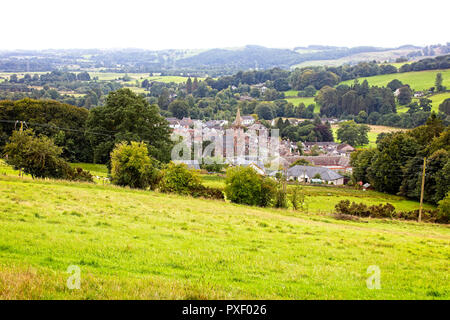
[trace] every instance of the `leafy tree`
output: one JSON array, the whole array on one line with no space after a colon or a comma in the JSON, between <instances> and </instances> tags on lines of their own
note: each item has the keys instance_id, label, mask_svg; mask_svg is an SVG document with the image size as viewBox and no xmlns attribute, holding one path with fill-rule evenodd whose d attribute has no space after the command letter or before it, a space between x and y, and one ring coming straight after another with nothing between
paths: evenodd
<instances>
[{"instance_id":1,"label":"leafy tree","mask_svg":"<svg viewBox=\"0 0 450 320\"><path fill-rule=\"evenodd\" d=\"M347 143L353 146L369 144L368 133L371 129L366 125L363 124L361 125L356 124L353 120L351 121L347 121L340 124L337 133L337 138L343 143Z\"/></svg>"},{"instance_id":2,"label":"leafy tree","mask_svg":"<svg viewBox=\"0 0 450 320\"><path fill-rule=\"evenodd\" d=\"M34 178L51 178L86 181L92 181L92 176L81 169L77 170L73 169L65 160L60 157L62 149L54 144L52 140L45 136L36 137L32 129L22 131L14 131L9 139L9 143L5 145L4 150L6 157L6 162L18 169L23 169L25 173L29 174Z\"/></svg>"},{"instance_id":3,"label":"leafy tree","mask_svg":"<svg viewBox=\"0 0 450 320\"><path fill-rule=\"evenodd\" d=\"M169 91L165 88L164 88L158 98L158 104L159 108L166 111L170 103Z\"/></svg>"},{"instance_id":4,"label":"leafy tree","mask_svg":"<svg viewBox=\"0 0 450 320\"><path fill-rule=\"evenodd\" d=\"M298 165L305 166L312 166L312 164L308 161L305 159L301 158L293 162L290 166L291 167Z\"/></svg>"},{"instance_id":5,"label":"leafy tree","mask_svg":"<svg viewBox=\"0 0 450 320\"><path fill-rule=\"evenodd\" d=\"M378 151L375 149L361 149L354 152L350 154L351 165L353 169L352 174L355 181L369 182L368 174L368 170L372 164L372 160L374 156Z\"/></svg>"},{"instance_id":6,"label":"leafy tree","mask_svg":"<svg viewBox=\"0 0 450 320\"><path fill-rule=\"evenodd\" d=\"M192 93L193 91L193 87L191 78L189 77L186 82L186 90L188 94Z\"/></svg>"},{"instance_id":7,"label":"leafy tree","mask_svg":"<svg viewBox=\"0 0 450 320\"><path fill-rule=\"evenodd\" d=\"M447 116L450 115L450 98L446 98L439 106L439 111L440 111L446 114Z\"/></svg>"},{"instance_id":8,"label":"leafy tree","mask_svg":"<svg viewBox=\"0 0 450 320\"><path fill-rule=\"evenodd\" d=\"M444 88L442 84L443 83L443 79L442 72L441 74L440 72L436 74L435 83L435 87L437 92L439 92L444 91Z\"/></svg>"},{"instance_id":9,"label":"leafy tree","mask_svg":"<svg viewBox=\"0 0 450 320\"><path fill-rule=\"evenodd\" d=\"M410 103L412 99L412 92L409 86L404 86L399 89L399 94L397 98L399 104L402 105L406 105Z\"/></svg>"},{"instance_id":10,"label":"leafy tree","mask_svg":"<svg viewBox=\"0 0 450 320\"><path fill-rule=\"evenodd\" d=\"M426 112L427 112L431 111L432 107L431 102L432 104L432 100L431 100L427 98L422 98L420 99L420 103L419 105L422 110Z\"/></svg>"},{"instance_id":11,"label":"leafy tree","mask_svg":"<svg viewBox=\"0 0 450 320\"><path fill-rule=\"evenodd\" d=\"M177 99L170 103L168 110L173 114L173 116L179 119L183 119L181 118L186 117L189 115L189 109L188 105L185 100Z\"/></svg>"},{"instance_id":12,"label":"leafy tree","mask_svg":"<svg viewBox=\"0 0 450 320\"><path fill-rule=\"evenodd\" d=\"M392 92L393 92L402 87L403 87L403 83L397 79L393 79L393 80L389 82L386 86L392 90Z\"/></svg>"},{"instance_id":13,"label":"leafy tree","mask_svg":"<svg viewBox=\"0 0 450 320\"><path fill-rule=\"evenodd\" d=\"M274 118L273 110L271 104L267 103L261 103L255 108L255 112L258 116L258 118L266 120L270 120Z\"/></svg>"},{"instance_id":14,"label":"leafy tree","mask_svg":"<svg viewBox=\"0 0 450 320\"><path fill-rule=\"evenodd\" d=\"M166 162L170 160L170 151L173 144L170 138L170 129L166 120L160 116L158 107L155 105L151 105L141 96L135 94L129 89L121 89L114 92L109 93L104 106L93 108L90 113L86 124L87 130L86 134L90 141L94 151L94 159L95 163L109 163L110 158L110 154L116 143L124 141L142 141L146 142L150 155L160 161Z\"/></svg>"},{"instance_id":15,"label":"leafy tree","mask_svg":"<svg viewBox=\"0 0 450 320\"><path fill-rule=\"evenodd\" d=\"M269 205L275 190L275 183L271 180L259 175L250 167L244 167L239 166L235 167L227 168L225 193L227 197L231 202L250 205L255 205L264 207Z\"/></svg>"},{"instance_id":16,"label":"leafy tree","mask_svg":"<svg viewBox=\"0 0 450 320\"><path fill-rule=\"evenodd\" d=\"M11 135L15 129L15 121L18 119L25 121L29 126L33 126L36 135L44 135L53 139L56 144L62 148L62 157L72 162L92 162L92 150L89 142L83 133L84 129L89 113L85 108L78 107L50 100L36 100L28 98L16 101L0 101L0 119L4 120L8 120L12 123L0 123L0 132L2 131L6 137ZM0 145L3 146L6 142L5 138Z\"/></svg>"},{"instance_id":17,"label":"leafy tree","mask_svg":"<svg viewBox=\"0 0 450 320\"><path fill-rule=\"evenodd\" d=\"M375 153L371 160L371 165L367 170L367 174L369 181L374 187L378 191L395 194L398 192L403 179L403 175L402 168L408 160L416 155L419 149L419 145L415 139L406 133L400 132L396 132L388 134L377 146L378 152Z\"/></svg>"},{"instance_id":18,"label":"leafy tree","mask_svg":"<svg viewBox=\"0 0 450 320\"><path fill-rule=\"evenodd\" d=\"M159 174L157 167L157 161L148 155L148 149L145 143L132 141L130 144L124 142L117 144L111 154L111 173L112 183L123 186L128 186L132 188L136 188L145 189L149 187L154 190L158 182Z\"/></svg>"}]
</instances>

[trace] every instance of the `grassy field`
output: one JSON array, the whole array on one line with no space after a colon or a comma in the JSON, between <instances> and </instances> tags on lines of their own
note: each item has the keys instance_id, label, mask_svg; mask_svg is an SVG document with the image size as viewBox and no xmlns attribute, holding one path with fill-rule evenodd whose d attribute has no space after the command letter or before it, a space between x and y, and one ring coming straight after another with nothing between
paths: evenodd
<instances>
[{"instance_id":1,"label":"grassy field","mask_svg":"<svg viewBox=\"0 0 450 320\"><path fill-rule=\"evenodd\" d=\"M315 108L314 112L319 114L320 110L320 109L319 105L315 103L314 98L315 97L298 97L297 95L298 91L294 90L289 90L291 91L285 91L285 100L292 103L294 106L298 106L299 104L303 102L307 108L310 104L315 104Z\"/></svg>"},{"instance_id":2,"label":"grassy field","mask_svg":"<svg viewBox=\"0 0 450 320\"><path fill-rule=\"evenodd\" d=\"M436 74L438 73L442 73L443 79L443 85L449 88L450 86L450 69L443 70L430 70L415 72L398 73L392 74L380 75L369 77L363 77L358 79L360 83L366 78L370 85L385 86L394 79L398 79L405 84L409 84L412 89L417 90L426 90L434 86ZM344 84L351 85L355 80L348 80L341 83Z\"/></svg>"},{"instance_id":3,"label":"grassy field","mask_svg":"<svg viewBox=\"0 0 450 320\"><path fill-rule=\"evenodd\" d=\"M130 83L134 83L137 80L141 82L146 79L150 81L156 81L168 83L170 82L181 83L185 83L188 77L178 76L149 76L149 73L121 73L93 72L89 72L91 78L96 77L100 80L110 81L113 80L118 80L126 75L130 77L131 79ZM204 78L198 78L198 80L204 80Z\"/></svg>"},{"instance_id":4,"label":"grassy field","mask_svg":"<svg viewBox=\"0 0 450 320\"><path fill-rule=\"evenodd\" d=\"M370 128L368 135L369 140L369 144L365 146L361 146L366 148L368 147L373 148L371 147L376 147L376 140L379 133L386 132L390 132L403 131L408 129L406 129L377 125L368 125ZM332 131L336 142L337 141L338 141L337 137L337 133L338 125L336 125L338 124L332 125ZM398 112L405 112L408 110L406 109L404 110Z\"/></svg>"},{"instance_id":5,"label":"grassy field","mask_svg":"<svg viewBox=\"0 0 450 320\"><path fill-rule=\"evenodd\" d=\"M231 204L218 201L197 199L110 186L0 176L0 299L96 299L109 298L166 299L258 298L279 299L447 299L450 295L448 273L450 253L450 229L446 226L408 222L377 220L367 220L363 223L337 220L328 215L299 213L291 210L264 209ZM377 265L381 271L381 290L371 290L366 287L367 267ZM69 275L66 271L69 265L77 265L81 271L81 289L71 291L65 286Z\"/></svg>"}]
</instances>

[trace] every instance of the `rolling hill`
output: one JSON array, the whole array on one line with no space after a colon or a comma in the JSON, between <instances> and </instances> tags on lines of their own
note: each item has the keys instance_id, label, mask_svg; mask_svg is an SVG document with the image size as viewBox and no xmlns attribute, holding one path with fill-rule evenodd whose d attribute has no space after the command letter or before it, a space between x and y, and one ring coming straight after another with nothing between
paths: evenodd
<instances>
[{"instance_id":1,"label":"rolling hill","mask_svg":"<svg viewBox=\"0 0 450 320\"><path fill-rule=\"evenodd\" d=\"M251 207L210 200L206 200L105 185L19 178L10 171L0 179L0 299L266 299L448 299L448 265L450 233L448 226L373 219L357 221L335 220L327 208L307 212ZM316 197L320 205L342 196L338 188L306 189L307 197ZM371 290L366 287L367 269L374 264L381 269L381 290ZM81 285L80 290L70 290L65 286L69 276L67 269L72 265L80 267ZM376 193L355 191L353 197L361 201L376 199ZM405 202L399 201L397 205L404 206Z\"/></svg>"}]
</instances>

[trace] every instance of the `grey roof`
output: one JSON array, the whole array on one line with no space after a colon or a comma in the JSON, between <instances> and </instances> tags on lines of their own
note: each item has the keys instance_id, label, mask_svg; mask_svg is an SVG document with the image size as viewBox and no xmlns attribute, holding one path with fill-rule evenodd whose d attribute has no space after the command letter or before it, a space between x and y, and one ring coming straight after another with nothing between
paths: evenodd
<instances>
[{"instance_id":1,"label":"grey roof","mask_svg":"<svg viewBox=\"0 0 450 320\"><path fill-rule=\"evenodd\" d=\"M322 180L329 181L337 180L338 179L343 178L343 176L330 169L322 167L296 165L292 167L287 170L287 176L297 176L295 177L301 176L305 173L309 178L313 178L317 173L320 174Z\"/></svg>"}]
</instances>

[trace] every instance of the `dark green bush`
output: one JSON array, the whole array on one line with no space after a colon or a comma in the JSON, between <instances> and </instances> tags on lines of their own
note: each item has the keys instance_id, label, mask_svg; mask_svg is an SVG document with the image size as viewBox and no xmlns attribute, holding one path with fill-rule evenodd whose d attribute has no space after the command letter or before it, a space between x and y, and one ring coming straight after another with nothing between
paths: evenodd
<instances>
[{"instance_id":1,"label":"dark green bush","mask_svg":"<svg viewBox=\"0 0 450 320\"><path fill-rule=\"evenodd\" d=\"M358 204L354 202L350 203L350 200L342 200L335 205L336 213L342 215L349 215L362 217L385 218L411 220L418 220L419 210L407 211L402 211L396 212L394 206L390 203L375 205L369 207L362 203ZM422 220L426 222L449 224L450 220L450 214L444 214L439 210L422 209Z\"/></svg>"},{"instance_id":2,"label":"dark green bush","mask_svg":"<svg viewBox=\"0 0 450 320\"><path fill-rule=\"evenodd\" d=\"M224 195L222 191L222 190L215 188L207 187L203 185L199 186L195 189L191 190L191 195L194 197L200 197L209 199L224 200Z\"/></svg>"}]
</instances>

